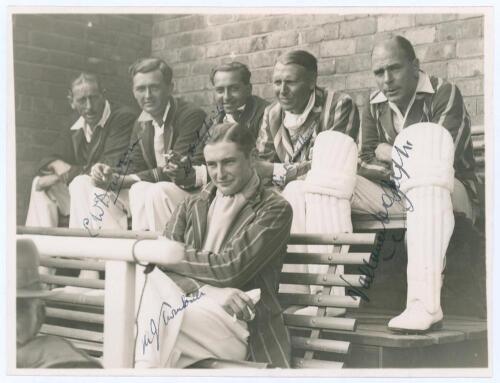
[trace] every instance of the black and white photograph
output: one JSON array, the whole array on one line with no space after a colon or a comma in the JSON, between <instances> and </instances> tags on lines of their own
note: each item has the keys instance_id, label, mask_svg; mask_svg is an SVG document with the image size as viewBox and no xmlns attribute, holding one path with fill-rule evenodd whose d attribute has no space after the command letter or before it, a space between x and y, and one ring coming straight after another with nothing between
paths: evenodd
<instances>
[{"instance_id":1,"label":"black and white photograph","mask_svg":"<svg viewBox=\"0 0 500 383\"><path fill-rule=\"evenodd\" d=\"M8 373L15 375L53 375L258 376L415 376L489 376L492 370L491 265L493 120L492 7L310 8L85 8L11 7L9 13L7 178L9 229L5 276L7 280Z\"/></svg>"}]
</instances>

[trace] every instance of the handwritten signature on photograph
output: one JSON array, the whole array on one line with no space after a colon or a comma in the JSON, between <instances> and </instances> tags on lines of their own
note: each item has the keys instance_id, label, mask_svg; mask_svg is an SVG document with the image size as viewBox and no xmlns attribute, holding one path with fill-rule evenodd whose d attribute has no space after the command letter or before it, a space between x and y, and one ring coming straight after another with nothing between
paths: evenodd
<instances>
[{"instance_id":1,"label":"handwritten signature on photograph","mask_svg":"<svg viewBox=\"0 0 500 383\"><path fill-rule=\"evenodd\" d=\"M371 215L382 224L382 230L377 233L376 242L375 246L370 255L369 261L363 260L363 264L357 268L360 273L359 281L362 288L366 290L370 288L375 278L375 271L379 265L382 249L386 239L387 233L386 224L390 224L389 209L395 204L400 204L404 212L413 211L414 207L412 202L404 192L400 190L400 183L403 175L410 179L410 176L404 168L404 158L409 158L410 154L409 151L413 149L411 142L407 141L403 148L395 147L396 152L399 158L392 160L393 164L394 174L392 178L393 182L383 180L379 183L384 193L381 195L382 205L384 210ZM370 300L366 292L350 283L342 275L338 276L347 284L346 289L346 294L352 298L361 297L362 300L369 302ZM391 239L396 244L401 244L404 240L404 234L398 237L392 233ZM394 256L398 247L396 245L388 256L382 258L383 261L391 260Z\"/></svg>"},{"instance_id":2,"label":"handwritten signature on photograph","mask_svg":"<svg viewBox=\"0 0 500 383\"><path fill-rule=\"evenodd\" d=\"M150 319L149 324L149 334L146 332L143 337L142 342L142 349L144 355L147 347L156 342L156 350L159 351L160 343L160 327L163 322L165 327L168 325L169 321L174 319L177 315L191 304L195 302L206 294L198 290L189 296L181 296L182 304L178 307L173 307L167 302L163 301L160 308L157 321L153 318Z\"/></svg>"},{"instance_id":3,"label":"handwritten signature on photograph","mask_svg":"<svg viewBox=\"0 0 500 383\"><path fill-rule=\"evenodd\" d=\"M140 136L139 138L128 146L126 152L122 154L115 168L115 171L111 179L104 192L100 193L94 192L93 204L91 207L90 218L86 216L83 220L83 226L87 231L91 237L95 237L99 235L98 233L93 233L89 227L91 220L97 223L101 223L102 222L105 211L103 207L109 208L110 203L116 204L117 201L124 182L124 177L127 173L131 162L132 162L131 155L134 149L139 142L141 138ZM100 225L98 229L102 228Z\"/></svg>"}]
</instances>

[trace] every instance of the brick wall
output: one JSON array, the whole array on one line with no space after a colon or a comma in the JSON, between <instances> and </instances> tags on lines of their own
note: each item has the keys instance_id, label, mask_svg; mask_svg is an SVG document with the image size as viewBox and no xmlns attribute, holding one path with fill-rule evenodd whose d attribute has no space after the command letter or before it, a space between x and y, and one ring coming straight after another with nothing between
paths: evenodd
<instances>
[{"instance_id":1,"label":"brick wall","mask_svg":"<svg viewBox=\"0 0 500 383\"><path fill-rule=\"evenodd\" d=\"M32 179L34 175L37 162L48 152L61 129L67 129L76 118L67 101L66 97L70 80L82 70L89 70L99 74L108 93L109 99L135 106L132 94L127 68L138 57L149 55L151 51L151 35L152 17L147 15L34 15L23 14L13 16L13 40L16 134L17 185L17 223L24 224Z\"/></svg>"},{"instance_id":2,"label":"brick wall","mask_svg":"<svg viewBox=\"0 0 500 383\"><path fill-rule=\"evenodd\" d=\"M285 51L298 48L307 49L319 59L319 85L347 91L362 106L375 85L370 68L370 53L374 42L379 38L393 34L402 34L413 42L423 69L431 73L451 80L458 84L463 94L474 124L483 124L483 16L471 14L402 14L364 15L360 14L344 15L333 14L285 15L229 14L223 15L212 14L208 15L158 15L153 17L152 54L163 58L173 66L177 94L193 101L207 109L211 108L211 86L208 76L211 68L219 63L234 60L246 63L251 69L255 93L269 100L273 98L270 82L274 63L277 56Z\"/></svg>"}]
</instances>

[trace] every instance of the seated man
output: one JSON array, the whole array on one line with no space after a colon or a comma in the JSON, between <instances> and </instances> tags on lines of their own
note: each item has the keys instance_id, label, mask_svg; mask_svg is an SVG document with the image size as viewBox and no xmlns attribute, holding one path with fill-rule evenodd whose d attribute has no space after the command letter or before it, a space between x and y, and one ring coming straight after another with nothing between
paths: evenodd
<instances>
[{"instance_id":1,"label":"seated man","mask_svg":"<svg viewBox=\"0 0 500 383\"><path fill-rule=\"evenodd\" d=\"M162 60L157 58L144 58L137 61L130 68L133 84L133 93L142 111L134 127L128 151L120 162L121 166L118 171L107 164L98 163L92 168L91 177L86 176L78 178L78 187L80 197L79 226L87 228L91 235L97 235L97 229L127 229L127 216L132 215L132 228L138 230L152 230L161 231L177 205L189 194L187 186L187 173L183 167L169 164L169 155L171 151L177 156L186 156L194 164L200 164L202 160L201 147L195 151L191 150L192 145L199 139L199 132L206 114L194 105L173 97L172 69Z\"/></svg>"},{"instance_id":2,"label":"seated man","mask_svg":"<svg viewBox=\"0 0 500 383\"><path fill-rule=\"evenodd\" d=\"M107 101L97 76L87 73L82 73L71 82L68 98L71 106L80 116L70 129L65 130L60 134L59 139L54 146L54 152L40 161L39 174L33 181L29 206L26 222L27 226L57 227L59 214L73 216L75 206L69 206L72 198L70 185L76 176L89 173L92 166L98 162L114 167L122 154L126 150L135 118L134 114L127 108L112 104Z\"/></svg>"},{"instance_id":3,"label":"seated man","mask_svg":"<svg viewBox=\"0 0 500 383\"><path fill-rule=\"evenodd\" d=\"M282 189L291 181L304 176L310 168L312 149L319 132L327 130L337 131L349 135L356 140L359 128L359 112L351 97L341 92L321 88L316 85L317 77L317 61L315 57L306 51L297 50L286 53L279 57L274 68L273 79L273 85L276 101L266 108L256 145L261 161L258 165L260 178L271 179L273 184Z\"/></svg>"},{"instance_id":4,"label":"seated man","mask_svg":"<svg viewBox=\"0 0 500 383\"><path fill-rule=\"evenodd\" d=\"M214 95L216 102L216 112L205 121L197 139L189 151L196 152L203 147L205 141L210 134L210 130L215 124L225 122L237 122L251 131L254 143L261 124L265 108L268 104L265 100L252 94L252 86L250 82L251 74L246 65L238 62L232 62L227 64L223 64L213 69L210 78L214 88ZM198 188L205 185L209 182L208 173L205 165L194 165L184 157L175 153L169 158L168 167L183 168L186 174L179 174L184 180L184 190L199 190ZM172 181L177 182L176 176L180 173L171 173ZM158 193L155 198L163 198ZM162 206L159 202L153 206ZM158 224L166 224L165 221ZM165 219L170 216L165 215Z\"/></svg>"},{"instance_id":5,"label":"seated man","mask_svg":"<svg viewBox=\"0 0 500 383\"><path fill-rule=\"evenodd\" d=\"M16 364L18 368L102 368L98 361L90 357L84 352L75 348L68 340L55 336L47 336L37 335L45 319L45 305L43 298L55 294L51 291L43 290L38 272L39 262L39 255L34 243L28 239L17 239L17 293L16 316L16 337L17 351Z\"/></svg>"},{"instance_id":6,"label":"seated man","mask_svg":"<svg viewBox=\"0 0 500 383\"><path fill-rule=\"evenodd\" d=\"M248 128L256 140L256 138L261 124L265 109L268 104L264 99L252 94L252 86L250 82L251 73L246 65L238 62L230 62L232 63L223 64L213 69L210 78L214 88L214 92L217 108L217 113L212 120L212 125L224 122L236 122Z\"/></svg>"},{"instance_id":7,"label":"seated man","mask_svg":"<svg viewBox=\"0 0 500 383\"><path fill-rule=\"evenodd\" d=\"M270 363L277 367L290 367L291 342L277 299L278 278L286 251L292 217L290 206L280 195L264 187L254 169L256 155L249 130L236 123L223 123L213 127L204 149L204 155L211 181L199 194L185 199L179 206L166 227L165 236L174 241L168 266L154 269L138 287L144 289L139 306L136 350L135 357L137 368L165 367L186 367L200 360L211 357L235 360L245 360L248 354L254 361ZM252 294L243 291L260 289L261 297L252 299Z\"/></svg>"},{"instance_id":8,"label":"seated man","mask_svg":"<svg viewBox=\"0 0 500 383\"><path fill-rule=\"evenodd\" d=\"M331 219L330 209L324 209L322 204L315 200L310 200L302 210L298 208L298 201L293 203L297 198L302 201L301 184L292 182L297 179L303 179L311 168L313 148L321 131L334 131L356 139L359 131L359 112L351 97L344 93L330 89L324 89L317 86L317 59L306 51L297 50L286 53L279 57L275 66L273 76L273 86L277 101L267 107L257 141L257 148L261 161L258 165L259 176L264 179L271 179L273 184L283 191L283 196L291 203L294 210L294 218L291 232L310 232L315 233L352 231L352 227L341 222ZM308 251L313 252L330 251L330 247L318 246L294 246L294 251ZM286 271L301 272L309 270L317 272L318 268L299 265L286 265ZM301 286L286 286L287 291L294 292L302 290ZM342 288L335 287L334 291L341 294ZM334 148L324 148L328 152L335 150Z\"/></svg>"},{"instance_id":9,"label":"seated man","mask_svg":"<svg viewBox=\"0 0 500 383\"><path fill-rule=\"evenodd\" d=\"M402 314L392 319L388 325L391 330L406 332L424 332L439 326L443 317L440 302L442 279L446 251L454 226L453 210L473 217L472 203L477 199L474 169L474 160L470 136L470 120L458 88L442 79L430 76L421 71L411 43L400 35L377 44L372 51L372 66L379 90L372 94L369 105L363 116L359 175L353 180L355 173L352 167L345 167L346 159L333 153L327 160L332 170L327 184L318 183L326 189L323 194L333 196L338 189L333 181L347 180L350 187L335 197L343 204L350 202L353 211L372 214L384 224L389 221L391 215L406 213L408 253L407 277L408 285L406 309ZM356 151L356 144L330 136L333 146L340 148L345 152L351 153ZM337 219L350 220L347 209Z\"/></svg>"}]
</instances>

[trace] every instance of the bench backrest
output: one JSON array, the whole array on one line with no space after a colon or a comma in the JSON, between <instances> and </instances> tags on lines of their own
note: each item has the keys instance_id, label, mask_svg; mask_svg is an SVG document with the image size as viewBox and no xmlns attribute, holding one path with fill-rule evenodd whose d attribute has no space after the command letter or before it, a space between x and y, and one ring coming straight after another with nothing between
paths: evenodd
<instances>
[{"instance_id":1,"label":"bench backrest","mask_svg":"<svg viewBox=\"0 0 500 383\"><path fill-rule=\"evenodd\" d=\"M280 293L278 297L283 307L296 306L305 306L314 309L306 314L288 312L284 314L285 323L291 332L293 352L293 367L298 368L341 368L350 348L349 342L326 338L328 330L337 330L354 331L356 327L355 319L331 316L329 309L336 308L351 310L359 307L361 300L357 297L332 295L332 287L337 286L346 286L361 287L365 276L339 274L337 267L349 264L359 265L370 262L370 251L375 239L375 234L341 234L336 236L318 235L292 235L290 243L296 245L333 245L333 251L328 253L309 253L289 252L285 260L285 264L324 265L316 273L296 273L282 272L280 282L288 284L321 286L316 294ZM43 275L41 281L55 287L71 286L88 289L83 292L64 292L47 299L47 320L41 331L46 334L63 336L94 357L103 358L104 326L104 290L105 284L104 280L52 275ZM84 270L105 271L105 262L100 261L65 259L41 256L41 266L74 270ZM350 245L366 245L369 250L364 253L349 253ZM212 361L209 367L220 367L226 364Z\"/></svg>"}]
</instances>

